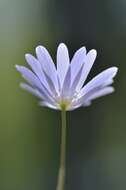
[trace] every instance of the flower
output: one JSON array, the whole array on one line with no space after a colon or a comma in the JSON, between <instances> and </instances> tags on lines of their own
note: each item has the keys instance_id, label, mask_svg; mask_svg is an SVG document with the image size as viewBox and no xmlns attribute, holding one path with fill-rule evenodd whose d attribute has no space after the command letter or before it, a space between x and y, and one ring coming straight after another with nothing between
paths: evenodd
<instances>
[{"instance_id":1,"label":"flower","mask_svg":"<svg viewBox=\"0 0 126 190\"><path fill-rule=\"evenodd\" d=\"M29 84L21 83L21 87L26 90L38 97L40 100L40 105L48 107L54 109L63 110L61 109L69 110L73 110L82 106L89 106L93 100L99 97L112 93L114 90L114 88L110 86L113 82L113 78L114 78L117 72L118 68L116 67L111 67L105 70L96 76L90 81L86 85L85 82L90 71L96 58L97 52L93 49L86 53L86 49L87 48L83 47L76 51L70 63L70 60L68 50L65 44L61 43L58 47L57 52L57 67L56 67L51 57L46 48L42 46L38 46L36 49L36 58L30 54L25 55L26 60L31 69L29 69L23 66L16 65L16 69L21 73L23 77Z\"/></svg>"}]
</instances>

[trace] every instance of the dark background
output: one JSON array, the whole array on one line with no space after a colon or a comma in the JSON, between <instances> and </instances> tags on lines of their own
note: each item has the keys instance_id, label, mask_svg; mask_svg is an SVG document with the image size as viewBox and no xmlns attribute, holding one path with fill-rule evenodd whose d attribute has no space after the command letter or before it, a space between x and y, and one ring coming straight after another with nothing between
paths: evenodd
<instances>
[{"instance_id":1,"label":"dark background","mask_svg":"<svg viewBox=\"0 0 126 190\"><path fill-rule=\"evenodd\" d=\"M68 129L67 140L67 169L66 190L126 190L126 91L126 20L126 0L120 0L51 0L0 0L0 190L55 190L59 163L60 129L60 112L37 106L37 99L19 88L19 84L22 79L15 69L14 65L17 64L25 65L24 54L28 52L33 53L36 46L42 44L48 49L55 61L56 49L59 43L63 42L67 44L71 57L76 50L85 44L88 50L94 48L99 52L96 61L88 79L89 79L106 68L113 66L119 67L119 71L114 84L116 91L114 94L95 100L91 106L87 108L81 108L67 114Z\"/></svg>"}]
</instances>

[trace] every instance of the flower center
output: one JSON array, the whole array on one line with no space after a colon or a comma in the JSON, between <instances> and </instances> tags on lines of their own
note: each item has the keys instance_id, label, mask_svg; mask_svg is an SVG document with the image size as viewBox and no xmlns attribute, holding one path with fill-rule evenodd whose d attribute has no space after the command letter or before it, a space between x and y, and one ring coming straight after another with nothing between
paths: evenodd
<instances>
[{"instance_id":1,"label":"flower center","mask_svg":"<svg viewBox=\"0 0 126 190\"><path fill-rule=\"evenodd\" d=\"M78 93L76 93L72 96L67 96L63 97L61 96L57 96L55 99L58 107L62 110L69 110L77 100L77 97Z\"/></svg>"},{"instance_id":2,"label":"flower center","mask_svg":"<svg viewBox=\"0 0 126 190\"><path fill-rule=\"evenodd\" d=\"M61 102L59 104L61 109L63 110L67 110L68 106L69 107L71 103L71 101L65 100L61 100Z\"/></svg>"},{"instance_id":3,"label":"flower center","mask_svg":"<svg viewBox=\"0 0 126 190\"><path fill-rule=\"evenodd\" d=\"M72 100L71 98L65 98L61 97L63 98L59 97L57 99L57 103L61 110L66 110L71 106Z\"/></svg>"}]
</instances>

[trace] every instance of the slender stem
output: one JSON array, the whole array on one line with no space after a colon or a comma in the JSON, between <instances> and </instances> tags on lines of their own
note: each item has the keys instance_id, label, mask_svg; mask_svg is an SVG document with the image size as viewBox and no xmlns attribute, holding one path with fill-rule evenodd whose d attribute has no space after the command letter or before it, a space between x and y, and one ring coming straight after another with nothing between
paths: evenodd
<instances>
[{"instance_id":1,"label":"slender stem","mask_svg":"<svg viewBox=\"0 0 126 190\"><path fill-rule=\"evenodd\" d=\"M64 190L65 186L65 171L66 165L65 167L66 163L66 113L65 109L62 109L61 113L62 123L61 138L61 148L60 152L61 150L60 155L60 164L58 178L57 185L57 189L55 190Z\"/></svg>"}]
</instances>

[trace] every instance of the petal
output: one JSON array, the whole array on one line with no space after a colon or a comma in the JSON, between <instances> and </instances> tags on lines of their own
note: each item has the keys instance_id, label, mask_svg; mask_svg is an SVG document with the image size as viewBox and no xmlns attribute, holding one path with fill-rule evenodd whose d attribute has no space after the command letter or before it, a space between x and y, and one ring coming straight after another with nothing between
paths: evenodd
<instances>
[{"instance_id":1,"label":"petal","mask_svg":"<svg viewBox=\"0 0 126 190\"><path fill-rule=\"evenodd\" d=\"M41 92L37 89L33 88L29 85L25 83L21 83L20 86L21 88L29 92L39 98L43 100L45 100L49 102L50 103L54 103L54 100L44 92L43 93Z\"/></svg>"},{"instance_id":2,"label":"petal","mask_svg":"<svg viewBox=\"0 0 126 190\"><path fill-rule=\"evenodd\" d=\"M81 104L83 106L89 106L91 104L91 100L96 99L96 98L104 96L113 92L114 92L114 88L109 86L110 87L96 88L89 92L79 99L78 100L76 104L74 105L79 104Z\"/></svg>"},{"instance_id":3,"label":"petal","mask_svg":"<svg viewBox=\"0 0 126 190\"><path fill-rule=\"evenodd\" d=\"M39 102L40 107L41 106L48 107L55 110L56 110L60 109L56 107L56 106L45 101L43 101Z\"/></svg>"},{"instance_id":4,"label":"petal","mask_svg":"<svg viewBox=\"0 0 126 190\"><path fill-rule=\"evenodd\" d=\"M48 82L46 80L44 73L42 69L42 67L40 63L35 57L30 54L26 54L25 57L28 64L29 64L33 71L37 76L43 84L43 85L47 87L51 94L51 91L49 87Z\"/></svg>"},{"instance_id":5,"label":"petal","mask_svg":"<svg viewBox=\"0 0 126 190\"><path fill-rule=\"evenodd\" d=\"M95 77L83 87L79 94L79 96L83 96L94 88L101 86L103 87L104 86L109 85L113 82L112 78L113 79L117 73L118 69L117 67L112 67L108 69L107 69L99 74Z\"/></svg>"},{"instance_id":6,"label":"petal","mask_svg":"<svg viewBox=\"0 0 126 190\"><path fill-rule=\"evenodd\" d=\"M52 80L51 81L51 77L49 76L44 72L46 79L48 83L50 89L53 94L53 95L57 96L58 94L56 90L55 86Z\"/></svg>"},{"instance_id":7,"label":"petal","mask_svg":"<svg viewBox=\"0 0 126 190\"><path fill-rule=\"evenodd\" d=\"M45 72L51 79L58 93L58 87L59 87L58 85L57 74L55 66L51 57L45 47L41 46L38 46L36 49L36 54L38 59L41 64L42 67Z\"/></svg>"},{"instance_id":8,"label":"petal","mask_svg":"<svg viewBox=\"0 0 126 190\"><path fill-rule=\"evenodd\" d=\"M77 73L78 73L80 69L85 62L86 53L86 49L87 48L83 47L78 50L76 52L73 57L71 61L71 78L72 76L71 81L72 79L71 83L72 82L75 80L76 74Z\"/></svg>"},{"instance_id":9,"label":"petal","mask_svg":"<svg viewBox=\"0 0 126 190\"><path fill-rule=\"evenodd\" d=\"M76 88L80 79L82 72L83 68L83 64L80 69L76 75L76 77L74 79L72 85L71 83L70 91L70 95L72 95L76 93ZM72 79L71 78L71 80L72 80Z\"/></svg>"},{"instance_id":10,"label":"petal","mask_svg":"<svg viewBox=\"0 0 126 190\"><path fill-rule=\"evenodd\" d=\"M28 83L35 87L41 88L41 82L40 81L32 71L27 68L23 66L16 65L16 69L20 72L25 80L27 80Z\"/></svg>"},{"instance_id":11,"label":"petal","mask_svg":"<svg viewBox=\"0 0 126 190\"><path fill-rule=\"evenodd\" d=\"M92 100L106 95L111 93L114 92L114 88L109 86L110 87L104 87L104 88L99 90L94 93L91 93L93 94L89 96L88 99L88 100Z\"/></svg>"},{"instance_id":12,"label":"petal","mask_svg":"<svg viewBox=\"0 0 126 190\"><path fill-rule=\"evenodd\" d=\"M44 98L40 92L36 89L35 89L29 85L25 83L21 83L20 86L21 88L27 91L41 99L45 99Z\"/></svg>"},{"instance_id":13,"label":"petal","mask_svg":"<svg viewBox=\"0 0 126 190\"><path fill-rule=\"evenodd\" d=\"M65 77L64 82L62 87L61 96L63 97L69 95L70 90L71 78L71 68L69 64L69 67Z\"/></svg>"},{"instance_id":14,"label":"petal","mask_svg":"<svg viewBox=\"0 0 126 190\"><path fill-rule=\"evenodd\" d=\"M72 111L80 107L82 105L80 104L76 104L78 105L71 106L71 107L66 110L68 111Z\"/></svg>"},{"instance_id":15,"label":"petal","mask_svg":"<svg viewBox=\"0 0 126 190\"><path fill-rule=\"evenodd\" d=\"M37 88L43 95L46 99L47 101L51 102L55 101L54 100L52 96L46 87L43 86L43 85L33 72L28 69L27 68L22 66L16 65L16 69L21 73L23 77L33 88Z\"/></svg>"},{"instance_id":16,"label":"petal","mask_svg":"<svg viewBox=\"0 0 126 190\"><path fill-rule=\"evenodd\" d=\"M82 98L80 99L75 102L73 102L73 104L69 110L73 110L83 106L87 107L88 106L92 103L90 102L92 101Z\"/></svg>"},{"instance_id":17,"label":"petal","mask_svg":"<svg viewBox=\"0 0 126 190\"><path fill-rule=\"evenodd\" d=\"M91 105L91 101L87 100L80 106L87 107Z\"/></svg>"},{"instance_id":18,"label":"petal","mask_svg":"<svg viewBox=\"0 0 126 190\"><path fill-rule=\"evenodd\" d=\"M103 86L107 86L112 84L114 81L113 79L111 79L107 80L107 81L103 83Z\"/></svg>"},{"instance_id":19,"label":"petal","mask_svg":"<svg viewBox=\"0 0 126 190\"><path fill-rule=\"evenodd\" d=\"M42 70L42 67L39 61L32 55L28 53L26 55L25 53L25 58L27 62L36 74L37 72L38 74L38 71Z\"/></svg>"},{"instance_id":20,"label":"petal","mask_svg":"<svg viewBox=\"0 0 126 190\"><path fill-rule=\"evenodd\" d=\"M57 52L57 71L59 79L61 86L62 87L64 80L65 77L68 69L69 67L69 63L70 63L68 50L65 44L61 43L58 47Z\"/></svg>"},{"instance_id":21,"label":"petal","mask_svg":"<svg viewBox=\"0 0 126 190\"><path fill-rule=\"evenodd\" d=\"M91 69L96 58L97 53L96 50L92 50L90 51L89 51L85 59L85 62L82 73L80 80L78 83L76 90L79 91L80 89L83 85L86 80L89 73Z\"/></svg>"}]
</instances>

